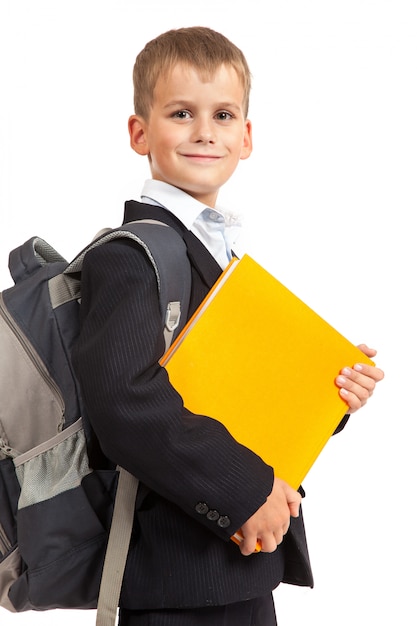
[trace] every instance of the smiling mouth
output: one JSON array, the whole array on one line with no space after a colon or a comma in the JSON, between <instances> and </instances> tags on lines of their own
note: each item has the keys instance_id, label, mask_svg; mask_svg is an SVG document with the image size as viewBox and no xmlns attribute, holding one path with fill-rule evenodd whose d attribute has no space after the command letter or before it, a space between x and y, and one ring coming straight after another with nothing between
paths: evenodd
<instances>
[{"instance_id":1,"label":"smiling mouth","mask_svg":"<svg viewBox=\"0 0 417 626\"><path fill-rule=\"evenodd\" d=\"M222 158L221 157L216 155L202 154L187 153L182 155L185 158L196 161L197 162L212 163L217 161Z\"/></svg>"}]
</instances>

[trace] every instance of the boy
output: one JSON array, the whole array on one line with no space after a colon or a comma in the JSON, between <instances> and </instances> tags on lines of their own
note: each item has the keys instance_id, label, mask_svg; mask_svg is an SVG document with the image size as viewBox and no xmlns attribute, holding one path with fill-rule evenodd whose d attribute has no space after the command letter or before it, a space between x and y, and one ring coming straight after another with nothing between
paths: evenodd
<instances>
[{"instance_id":1,"label":"boy","mask_svg":"<svg viewBox=\"0 0 417 626\"><path fill-rule=\"evenodd\" d=\"M122 466L140 479L136 518L121 595L120 626L188 626L272 626L276 624L272 591L281 581L311 587L313 583L300 507L301 495L277 477L259 457L236 442L220 423L205 416L190 414L158 363L164 351L157 286L154 271L145 255L128 241L114 241L89 253L84 262L81 311L82 327L74 358L88 414L105 457ZM128 123L132 148L140 155L148 157L152 178L143 188L141 202L126 202L124 222L146 218L161 220L178 231L186 241L192 274L190 316L228 263L238 225L236 218L215 208L219 189L232 175L240 159L249 158L252 148L252 125L247 118L251 77L244 55L228 39L210 29L197 27L170 31L149 42L137 58L134 70L135 110ZM354 369L347 368L335 379L351 413L364 404L383 375L380 369L358 364ZM241 527L244 539L238 547L229 538ZM376 352L363 345L363 351L371 357ZM254 554L257 539L263 551Z\"/></svg>"}]
</instances>

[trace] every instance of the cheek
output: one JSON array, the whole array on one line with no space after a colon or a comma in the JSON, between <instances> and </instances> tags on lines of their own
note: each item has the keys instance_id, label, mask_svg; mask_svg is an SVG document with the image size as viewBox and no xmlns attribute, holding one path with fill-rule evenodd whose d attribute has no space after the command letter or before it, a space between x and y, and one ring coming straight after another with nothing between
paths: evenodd
<instances>
[{"instance_id":1,"label":"cheek","mask_svg":"<svg viewBox=\"0 0 417 626\"><path fill-rule=\"evenodd\" d=\"M232 153L240 158L241 153L245 151L245 146L247 143L245 135L239 133L239 135L238 136L234 135L235 136L229 138L229 148Z\"/></svg>"},{"instance_id":2,"label":"cheek","mask_svg":"<svg viewBox=\"0 0 417 626\"><path fill-rule=\"evenodd\" d=\"M168 161L174 158L177 151L181 143L180 136L179 138L178 133L174 133L172 132L167 132L154 148L155 148L155 155L159 160L164 161Z\"/></svg>"}]
</instances>

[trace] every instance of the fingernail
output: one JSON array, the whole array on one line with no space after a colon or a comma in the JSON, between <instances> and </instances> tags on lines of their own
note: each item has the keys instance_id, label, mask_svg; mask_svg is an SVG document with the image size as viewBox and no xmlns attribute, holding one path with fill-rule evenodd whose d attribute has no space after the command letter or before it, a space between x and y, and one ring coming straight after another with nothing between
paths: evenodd
<instances>
[{"instance_id":1,"label":"fingernail","mask_svg":"<svg viewBox=\"0 0 417 626\"><path fill-rule=\"evenodd\" d=\"M360 364L356 364L355 363L354 368L357 371L361 371L363 370L363 366Z\"/></svg>"},{"instance_id":2,"label":"fingernail","mask_svg":"<svg viewBox=\"0 0 417 626\"><path fill-rule=\"evenodd\" d=\"M346 367L342 369L342 373L348 376L351 374L351 369L352 368Z\"/></svg>"}]
</instances>

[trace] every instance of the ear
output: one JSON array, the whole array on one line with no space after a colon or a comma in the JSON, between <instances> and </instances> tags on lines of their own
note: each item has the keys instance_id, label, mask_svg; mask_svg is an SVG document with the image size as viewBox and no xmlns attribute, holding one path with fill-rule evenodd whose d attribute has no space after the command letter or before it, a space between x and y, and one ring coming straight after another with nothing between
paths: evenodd
<instances>
[{"instance_id":1,"label":"ear","mask_svg":"<svg viewBox=\"0 0 417 626\"><path fill-rule=\"evenodd\" d=\"M149 150L147 140L146 124L142 117L136 115L132 115L128 121L128 127L130 138L130 144L133 150L139 154L145 156L149 154Z\"/></svg>"},{"instance_id":2,"label":"ear","mask_svg":"<svg viewBox=\"0 0 417 626\"><path fill-rule=\"evenodd\" d=\"M250 121L246 119L245 124L245 128L243 141L240 158L241 160L246 159L249 157L252 151L252 125Z\"/></svg>"}]
</instances>

